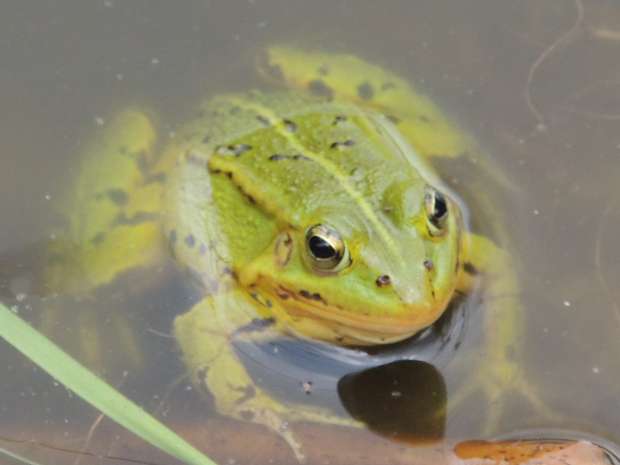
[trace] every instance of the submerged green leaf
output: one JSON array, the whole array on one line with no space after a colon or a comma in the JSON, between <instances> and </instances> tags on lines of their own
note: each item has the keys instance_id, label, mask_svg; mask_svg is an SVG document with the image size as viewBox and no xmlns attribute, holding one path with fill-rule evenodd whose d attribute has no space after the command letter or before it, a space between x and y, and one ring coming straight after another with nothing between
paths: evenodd
<instances>
[{"instance_id":1,"label":"submerged green leaf","mask_svg":"<svg viewBox=\"0 0 620 465\"><path fill-rule=\"evenodd\" d=\"M62 384L113 420L156 447L187 464L206 465L217 465L171 430L76 361L43 335L11 311L0 303L0 336Z\"/></svg>"}]
</instances>

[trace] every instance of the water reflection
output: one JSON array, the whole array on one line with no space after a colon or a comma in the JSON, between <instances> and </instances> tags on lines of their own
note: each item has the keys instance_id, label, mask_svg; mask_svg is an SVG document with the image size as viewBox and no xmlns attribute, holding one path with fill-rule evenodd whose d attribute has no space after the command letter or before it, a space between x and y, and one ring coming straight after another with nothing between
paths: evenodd
<instances>
[{"instance_id":1,"label":"water reflection","mask_svg":"<svg viewBox=\"0 0 620 465\"><path fill-rule=\"evenodd\" d=\"M467 316L478 301L474 293L469 299L456 299L447 312L431 327L414 337L402 342L380 347L348 348L283 335L271 341L258 344L245 341L241 338L232 341L239 358L258 385L277 398L286 402L324 407L339 415L347 417L362 414L357 408L353 415L339 390L346 385L347 399L361 399L368 395L365 391L374 388L370 385L351 380L368 372L368 379L378 383L376 388L381 390L383 385L379 375L386 369L412 370L422 376L419 366L426 366L432 378L441 375L439 371L452 360L461 346L468 320ZM403 376L415 376L414 372ZM367 404L371 409L373 404Z\"/></svg>"},{"instance_id":2,"label":"water reflection","mask_svg":"<svg viewBox=\"0 0 620 465\"><path fill-rule=\"evenodd\" d=\"M620 294L615 284L620 276L618 187L619 157L618 55L620 10L617 4L603 0L559 0L555 2L476 0L468 3L396 1L378 10L375 2L309 2L284 9L280 1L193 3L190 8L161 2L38 3L24 1L2 9L3 68L0 74L0 91L6 114L0 129L3 158L0 179L6 193L0 201L3 225L0 229L0 250L17 258L0 262L0 295L28 316L37 304L31 282L40 267L36 260L17 255L24 244L48 238L53 221L49 206L75 169L75 155L100 115L135 102L147 102L175 122L188 105L210 94L252 86L249 61L254 46L278 40L313 42L330 50L349 49L403 73L437 101L479 140L520 188L513 208L508 208L510 227L524 269L520 270L528 329L523 342L528 352L522 362L550 405L565 416L563 426L618 441L620 428L617 362ZM258 373L268 360L285 364L256 378L284 397L329 404L343 415L348 415L338 394L338 382L400 360L425 360L443 372L450 394L462 381L462 373L442 369L460 340L465 340L459 353L470 353L483 330L479 311L468 333L436 339L442 343L418 346L411 354L398 345L380 352L352 352L336 355L319 346L288 352L286 340L261 348L239 346L248 367ZM0 355L5 364L0 405L3 423L13 430L15 418L42 428L56 427L83 415L70 399L60 403L46 393L61 391L34 377L31 368L3 346ZM462 414L448 419L448 437L477 430L471 420L487 407L473 398ZM505 419L502 432L522 428L530 417L516 407ZM157 352L158 369L174 367L174 343ZM161 393L175 375L163 374L150 388ZM190 411L186 392L168 411ZM348 390L363 399L365 385L354 381ZM83 426L70 434L74 442L93 421L85 415ZM169 332L169 325L150 322L161 333ZM112 295L100 305L118 305ZM155 304L149 319L163 314ZM178 415L180 430L190 416ZM147 405L151 392L139 390ZM45 409L32 408L35 397ZM235 428L214 430L239 434ZM156 339L146 328L141 335ZM277 359L267 351L281 350Z\"/></svg>"},{"instance_id":3,"label":"water reflection","mask_svg":"<svg viewBox=\"0 0 620 465\"><path fill-rule=\"evenodd\" d=\"M382 435L401 440L440 439L444 437L446 418L447 392L445 382L440 372L431 364L419 361L409 361L403 360L372 368L345 376L338 382L338 393L344 406L351 416L362 422L372 431Z\"/></svg>"}]
</instances>

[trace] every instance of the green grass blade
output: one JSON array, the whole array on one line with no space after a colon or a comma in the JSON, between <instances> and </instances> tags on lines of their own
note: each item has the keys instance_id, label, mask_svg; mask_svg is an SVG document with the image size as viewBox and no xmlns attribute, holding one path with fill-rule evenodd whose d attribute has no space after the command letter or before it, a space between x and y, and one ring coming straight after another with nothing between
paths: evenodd
<instances>
[{"instance_id":1,"label":"green grass blade","mask_svg":"<svg viewBox=\"0 0 620 465\"><path fill-rule=\"evenodd\" d=\"M102 380L76 361L43 335L33 328L5 306L0 303L0 336L58 381L113 420L154 446L188 464L197 465L216 465L215 463L145 411Z\"/></svg>"},{"instance_id":2,"label":"green grass blade","mask_svg":"<svg viewBox=\"0 0 620 465\"><path fill-rule=\"evenodd\" d=\"M39 463L35 462L32 461L24 457L5 449L0 447L0 455L3 455L10 458L14 460L15 463L22 463L28 465L40 465Z\"/></svg>"}]
</instances>

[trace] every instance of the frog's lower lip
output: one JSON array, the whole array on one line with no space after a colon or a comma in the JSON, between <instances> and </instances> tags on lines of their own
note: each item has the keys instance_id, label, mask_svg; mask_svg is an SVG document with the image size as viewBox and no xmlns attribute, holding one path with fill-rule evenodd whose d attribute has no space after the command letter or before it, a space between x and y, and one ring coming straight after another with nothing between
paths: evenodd
<instances>
[{"instance_id":1,"label":"frog's lower lip","mask_svg":"<svg viewBox=\"0 0 620 465\"><path fill-rule=\"evenodd\" d=\"M351 344L367 345L372 344L385 344L400 341L412 336L430 325L441 315L442 311L433 311L428 308L410 309L406 311L406 316L401 317L366 315L347 311L338 306L331 305L316 294L308 293L308 298L280 286L277 294L281 297L286 294L287 299L280 299L282 305L290 316L296 317L309 318L323 325L338 330L336 331L351 340Z\"/></svg>"}]
</instances>

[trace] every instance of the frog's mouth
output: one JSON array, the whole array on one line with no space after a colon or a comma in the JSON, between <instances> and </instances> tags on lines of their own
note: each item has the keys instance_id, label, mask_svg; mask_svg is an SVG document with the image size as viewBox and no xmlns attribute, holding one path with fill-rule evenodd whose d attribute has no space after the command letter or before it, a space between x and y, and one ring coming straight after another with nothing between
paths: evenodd
<instances>
[{"instance_id":1,"label":"frog's mouth","mask_svg":"<svg viewBox=\"0 0 620 465\"><path fill-rule=\"evenodd\" d=\"M432 312L427 308L422 309L418 312L407 312L407 317L399 317L380 315L366 315L350 312L338 306L332 305L322 299L320 295L305 291L298 292L279 286L276 291L276 296L281 308L274 308L278 320L284 322L292 331L306 337L334 342L344 345L362 346L387 344L397 342L408 338L432 324L441 315L441 311Z\"/></svg>"}]
</instances>

